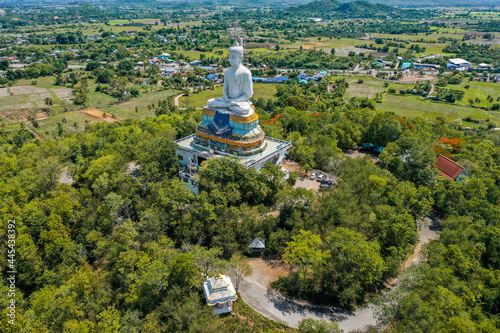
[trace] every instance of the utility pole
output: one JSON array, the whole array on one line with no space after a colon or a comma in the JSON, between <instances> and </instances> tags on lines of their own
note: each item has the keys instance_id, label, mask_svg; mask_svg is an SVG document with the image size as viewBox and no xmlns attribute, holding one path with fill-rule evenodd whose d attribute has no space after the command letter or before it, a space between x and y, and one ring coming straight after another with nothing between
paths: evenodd
<instances>
[{"instance_id":1,"label":"utility pole","mask_svg":"<svg viewBox=\"0 0 500 333\"><path fill-rule=\"evenodd\" d=\"M237 10L238 9L234 8L234 21L230 23L230 27L226 30L226 35L234 41L235 40L241 40L242 44L241 46L245 48L245 44L247 36L246 33L245 29L239 26L237 18ZM244 57L247 58L247 54L245 52Z\"/></svg>"}]
</instances>

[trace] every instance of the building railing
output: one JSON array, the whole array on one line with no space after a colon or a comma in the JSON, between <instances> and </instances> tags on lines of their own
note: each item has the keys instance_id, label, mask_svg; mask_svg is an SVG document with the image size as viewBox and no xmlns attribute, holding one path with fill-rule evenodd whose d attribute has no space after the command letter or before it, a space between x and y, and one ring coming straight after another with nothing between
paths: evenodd
<instances>
[{"instance_id":1,"label":"building railing","mask_svg":"<svg viewBox=\"0 0 500 333\"><path fill-rule=\"evenodd\" d=\"M259 155L262 155L263 151L256 152L255 154L251 155L238 154L237 152L229 152L225 151L220 153L231 155L240 156L241 159L247 157L247 159L244 163L245 167L249 168L264 162L271 159L276 156L276 153L280 153L287 150L292 147L291 142L281 140L270 137L265 137L265 140L280 144L276 148L275 153L271 154L267 154L259 158ZM182 150L193 153L197 155L209 158L215 155L210 153L185 147L178 145ZM191 135L175 141L173 142L178 144L180 142L195 136L196 134ZM216 152L220 151L214 147L206 147L212 149ZM183 170L186 169L188 175L189 173L188 166L185 166Z\"/></svg>"}]
</instances>

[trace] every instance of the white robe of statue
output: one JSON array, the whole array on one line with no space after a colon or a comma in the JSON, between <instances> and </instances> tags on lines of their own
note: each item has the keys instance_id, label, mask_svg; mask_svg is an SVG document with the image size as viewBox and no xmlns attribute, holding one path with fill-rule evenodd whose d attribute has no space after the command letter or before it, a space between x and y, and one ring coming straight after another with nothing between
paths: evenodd
<instances>
[{"instance_id":1,"label":"white robe of statue","mask_svg":"<svg viewBox=\"0 0 500 333\"><path fill-rule=\"evenodd\" d=\"M224 82L223 97L210 99L207 103L208 108L223 111L228 111L232 114L245 117L252 115L254 112L250 99L253 95L252 74L246 67L242 65L243 51L243 47L238 44L238 42L236 42L229 50L228 56L231 67L226 70L224 76Z\"/></svg>"}]
</instances>

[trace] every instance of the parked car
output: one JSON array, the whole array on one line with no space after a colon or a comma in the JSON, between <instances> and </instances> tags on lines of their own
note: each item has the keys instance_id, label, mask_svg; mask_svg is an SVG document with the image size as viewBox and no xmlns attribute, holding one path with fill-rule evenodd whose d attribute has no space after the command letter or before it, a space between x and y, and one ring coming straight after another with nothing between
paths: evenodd
<instances>
[{"instance_id":1,"label":"parked car","mask_svg":"<svg viewBox=\"0 0 500 333\"><path fill-rule=\"evenodd\" d=\"M317 180L320 181L324 180L328 177L324 174L321 174L317 176Z\"/></svg>"},{"instance_id":2,"label":"parked car","mask_svg":"<svg viewBox=\"0 0 500 333\"><path fill-rule=\"evenodd\" d=\"M312 180L316 179L317 174L313 172L310 176L310 180Z\"/></svg>"},{"instance_id":3,"label":"parked car","mask_svg":"<svg viewBox=\"0 0 500 333\"><path fill-rule=\"evenodd\" d=\"M322 190L330 188L330 185L328 184L322 184L324 183L320 184L319 189L320 190Z\"/></svg>"},{"instance_id":4,"label":"parked car","mask_svg":"<svg viewBox=\"0 0 500 333\"><path fill-rule=\"evenodd\" d=\"M333 181L326 179L324 179L320 181L322 185L323 184L331 184L332 182Z\"/></svg>"}]
</instances>

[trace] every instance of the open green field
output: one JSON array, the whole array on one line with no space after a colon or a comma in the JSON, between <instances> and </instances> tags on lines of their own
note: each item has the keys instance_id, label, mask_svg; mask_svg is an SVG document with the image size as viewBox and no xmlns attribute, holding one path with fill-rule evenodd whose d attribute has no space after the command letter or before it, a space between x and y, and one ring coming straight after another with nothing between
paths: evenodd
<instances>
[{"instance_id":1,"label":"open green field","mask_svg":"<svg viewBox=\"0 0 500 333\"><path fill-rule=\"evenodd\" d=\"M223 86L219 86L212 90L206 90L199 93L190 94L189 96L182 97L179 101L179 107L184 108L188 107L203 108L206 104L207 100L211 98L222 97L223 93ZM256 100L262 97L266 99L272 98L276 93L276 88L275 84L254 83L253 88L254 92L253 99Z\"/></svg>"},{"instance_id":2,"label":"open green field","mask_svg":"<svg viewBox=\"0 0 500 333\"><path fill-rule=\"evenodd\" d=\"M370 76L350 76L340 75L336 76L332 76L331 80L335 81L335 80L343 78L350 84L347 90L345 96L347 100L353 97L359 97L374 98L377 93L385 91L390 88L394 88L398 91L402 89L407 89L413 85L411 84L399 83L393 82L389 82L389 87L384 87L384 85L387 81L376 79ZM359 79L363 79L363 83L357 83Z\"/></svg>"},{"instance_id":3,"label":"open green field","mask_svg":"<svg viewBox=\"0 0 500 333\"><path fill-rule=\"evenodd\" d=\"M498 83L472 81L468 82L465 82L458 85L449 85L445 88L460 90L465 92L464 98L456 103L457 104L469 105L469 99L474 99L478 98L481 102L474 105L482 107L490 107L487 102L487 97L488 95L492 96L495 100L500 96L500 84ZM471 85L467 90L465 87L466 85Z\"/></svg>"},{"instance_id":4,"label":"open green field","mask_svg":"<svg viewBox=\"0 0 500 333\"><path fill-rule=\"evenodd\" d=\"M377 109L382 111L393 112L398 115L404 116L409 118L413 118L421 116L430 120L434 120L435 118L440 116L445 117L448 121L452 121L456 119L462 119L468 116L480 120L486 120L487 118L496 123L500 123L500 113L496 112L491 112L478 108L469 107L464 105L457 105L441 102L436 102L414 95L404 95L386 94L383 104L377 104ZM467 126L477 126L477 124L471 123L467 123Z\"/></svg>"},{"instance_id":5,"label":"open green field","mask_svg":"<svg viewBox=\"0 0 500 333\"><path fill-rule=\"evenodd\" d=\"M163 91L158 91L142 94L136 98L130 100L125 102L119 103L97 108L100 110L107 113L114 115L119 118L124 119L135 119L144 118L150 116L154 116L154 112L149 110L147 107L152 104L157 104L161 100L167 99L170 96L177 95L181 92L173 90L161 90ZM136 114L135 109L137 107L138 112Z\"/></svg>"},{"instance_id":6,"label":"open green field","mask_svg":"<svg viewBox=\"0 0 500 333\"><path fill-rule=\"evenodd\" d=\"M128 24L126 23L136 22L153 21L158 21L161 19L156 19L153 18L149 19L135 19L125 20L127 19L110 20L109 23L111 25Z\"/></svg>"}]
</instances>

